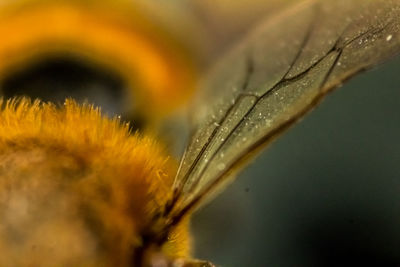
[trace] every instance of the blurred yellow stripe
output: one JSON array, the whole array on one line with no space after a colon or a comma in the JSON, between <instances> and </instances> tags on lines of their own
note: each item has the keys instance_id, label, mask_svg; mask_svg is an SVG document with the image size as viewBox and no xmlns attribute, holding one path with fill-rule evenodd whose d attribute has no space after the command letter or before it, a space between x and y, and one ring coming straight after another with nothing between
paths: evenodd
<instances>
[{"instance_id":1,"label":"blurred yellow stripe","mask_svg":"<svg viewBox=\"0 0 400 267\"><path fill-rule=\"evenodd\" d=\"M164 29L149 17L140 13L140 10L132 5L121 5L126 1L118 1L108 6L103 3L99 5L86 1L82 2L72 1L30 1L25 5L21 4L0 9L0 36L2 40L0 44L0 79L17 68L21 68L32 61L40 59L48 55L69 53L94 63L108 66L119 72L131 88L139 88L134 94L137 99L137 103L143 114L158 117L174 108L185 100L192 91L194 79L194 68L186 49L180 44ZM116 3L122 4L116 8Z\"/></svg>"}]
</instances>

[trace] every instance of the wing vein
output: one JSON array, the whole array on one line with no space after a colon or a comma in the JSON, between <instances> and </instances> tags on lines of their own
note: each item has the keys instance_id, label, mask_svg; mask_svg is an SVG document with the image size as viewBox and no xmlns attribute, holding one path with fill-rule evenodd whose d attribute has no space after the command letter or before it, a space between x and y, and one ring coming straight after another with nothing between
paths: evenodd
<instances>
[{"instance_id":1,"label":"wing vein","mask_svg":"<svg viewBox=\"0 0 400 267\"><path fill-rule=\"evenodd\" d=\"M233 104L230 106L224 115L220 120L218 124L209 137L199 153L194 160L190 166L189 169L178 185L174 190L174 194L173 199L170 205L171 207L178 201L183 189L185 184L188 180L190 175L197 164L209 146L211 142L224 122L237 103L244 97L249 96L245 94L240 94ZM241 85L242 90L240 91L245 91L250 83L251 77L254 72L254 63L253 58L249 56L247 62L246 73L243 84ZM170 210L172 208L172 207L168 209ZM179 172L176 174L179 175ZM184 157L182 161L183 163Z\"/></svg>"},{"instance_id":2,"label":"wing vein","mask_svg":"<svg viewBox=\"0 0 400 267\"><path fill-rule=\"evenodd\" d=\"M243 122L245 119L254 109L261 100L274 92L284 84L284 83L291 82L297 79L300 79L310 71L316 64L310 67L306 70L292 78L288 79L285 78L290 72L300 57L305 47L309 41L314 28L316 23L316 19L317 9L315 9L314 17L308 26L306 33L303 39L298 51L295 56L288 68L286 72L279 81L262 95L258 97L253 105L232 129L227 136L224 141L222 141L215 152L208 161L211 162L219 152L226 142ZM189 192L193 191L199 183L205 172L210 163L207 163L200 173L199 178L193 184ZM233 104L222 120L223 121L218 124L221 125L231 111L234 106ZM215 135L217 131L215 130L211 138L207 141L207 147ZM247 87L250 82L250 75L248 75L249 79L246 81L244 89ZM248 57L248 62L253 62L252 57ZM323 60L326 57L323 57L319 62ZM190 172L186 175L189 176ZM219 129L219 126L215 129ZM252 71L254 71L252 67ZM238 101L235 102L238 103Z\"/></svg>"}]
</instances>

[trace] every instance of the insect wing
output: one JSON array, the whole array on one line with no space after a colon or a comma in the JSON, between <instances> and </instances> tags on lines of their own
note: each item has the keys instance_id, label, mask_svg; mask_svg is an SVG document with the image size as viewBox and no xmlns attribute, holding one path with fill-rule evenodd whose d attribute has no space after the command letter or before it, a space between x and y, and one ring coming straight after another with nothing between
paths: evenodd
<instances>
[{"instance_id":1,"label":"insect wing","mask_svg":"<svg viewBox=\"0 0 400 267\"><path fill-rule=\"evenodd\" d=\"M307 1L266 20L215 67L206 78L191 114L193 132L174 184L175 196L173 209L178 217L199 204L226 184L237 170L253 155L318 104L325 95L351 77L397 54L400 50L400 0L319 0Z\"/></svg>"}]
</instances>

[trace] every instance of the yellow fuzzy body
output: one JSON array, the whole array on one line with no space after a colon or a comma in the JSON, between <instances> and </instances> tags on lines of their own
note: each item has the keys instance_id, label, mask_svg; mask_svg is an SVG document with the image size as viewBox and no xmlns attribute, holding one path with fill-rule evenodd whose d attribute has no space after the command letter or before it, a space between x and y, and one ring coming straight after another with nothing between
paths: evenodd
<instances>
[{"instance_id":1,"label":"yellow fuzzy body","mask_svg":"<svg viewBox=\"0 0 400 267\"><path fill-rule=\"evenodd\" d=\"M79 106L71 101L67 101L63 108L58 109L54 105L22 100L2 103L3 108L0 112L0 218L0 266L131 266L135 249L142 245L142 234L157 212L161 211L169 197L176 165L152 139L129 133L128 125L121 125L118 119L110 120L101 116L100 111L89 106ZM161 249L170 258L180 258L188 256L189 238L186 219L174 231Z\"/></svg>"}]
</instances>

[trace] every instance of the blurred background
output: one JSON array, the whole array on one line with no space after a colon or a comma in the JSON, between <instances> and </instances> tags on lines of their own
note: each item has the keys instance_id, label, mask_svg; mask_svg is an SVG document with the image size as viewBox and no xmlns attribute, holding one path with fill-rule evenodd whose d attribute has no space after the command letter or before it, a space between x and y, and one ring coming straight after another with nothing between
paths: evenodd
<instances>
[{"instance_id":1,"label":"blurred background","mask_svg":"<svg viewBox=\"0 0 400 267\"><path fill-rule=\"evenodd\" d=\"M193 228L196 238L196 253L199 258L209 259L221 266L278 266L282 267L307 266L400 266L400 144L398 140L400 133L400 78L398 74L400 67L400 57L386 64L355 78L327 97L320 106L276 141L241 174L236 182L208 206L197 213L193 221ZM273 15L280 9L297 1L240 1L230 4L226 1L221 0L213 5L206 3L212 1L196 1L202 3L200 10L213 18L206 20L213 30L211 36L224 36L210 53L222 51L259 20L260 14Z\"/></svg>"},{"instance_id":2,"label":"blurred background","mask_svg":"<svg viewBox=\"0 0 400 267\"><path fill-rule=\"evenodd\" d=\"M195 237L195 254L198 258L210 260L221 266L233 267L252 266L400 266L400 141L400 117L399 113L400 99L400 59L395 59L387 64L354 79L328 97L317 109L275 142L240 175L239 179L214 201L195 215L192 226ZM62 103L66 96L100 105L109 116L122 115L124 120L133 120L136 129L165 129L161 124L164 114L177 114L187 102L198 80L219 58L263 17L274 15L287 6L300 0L258 0L246 1L212 0L136 1L121 0L113 1L61 1L31 0L20 0L13 2L0 1L0 34L4 37L0 45L0 89L4 96L26 95ZM175 127L169 126L166 140L178 140Z\"/></svg>"},{"instance_id":3,"label":"blurred background","mask_svg":"<svg viewBox=\"0 0 400 267\"><path fill-rule=\"evenodd\" d=\"M212 260L221 266L239 267L244 266L400 266L400 114L399 110L400 104L400 57L378 68L355 78L326 98L322 104L275 142L240 175L237 181L215 200L195 215L193 229L196 236L196 252L198 257Z\"/></svg>"}]
</instances>

